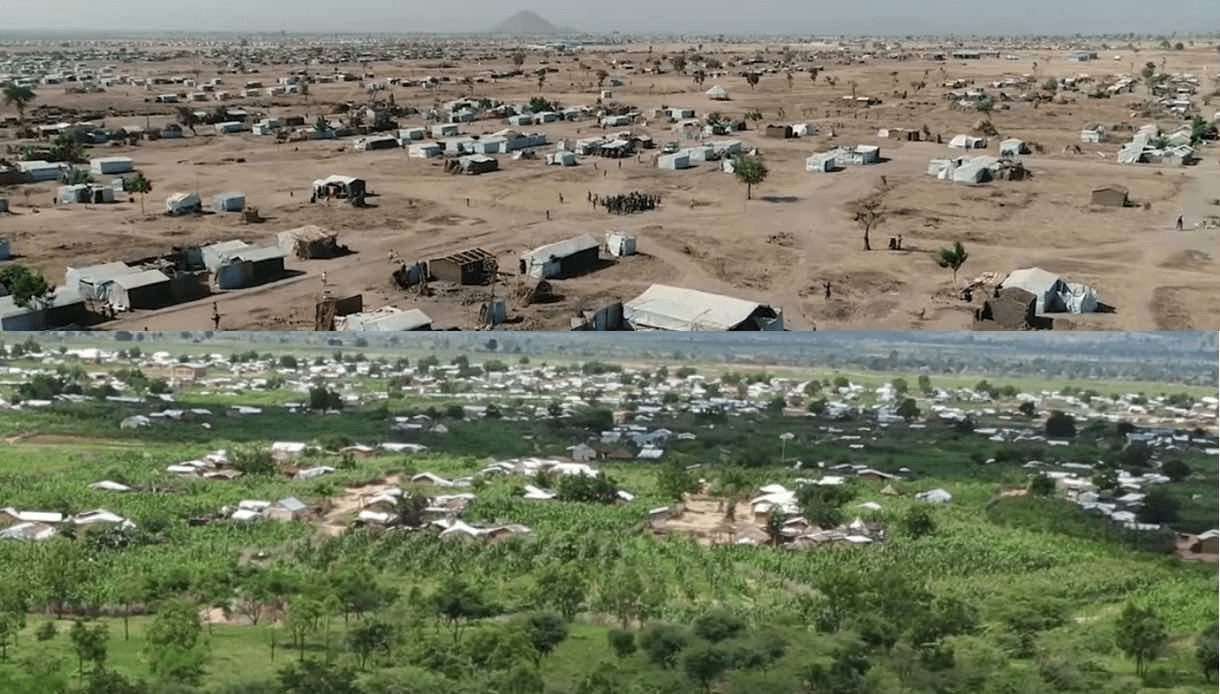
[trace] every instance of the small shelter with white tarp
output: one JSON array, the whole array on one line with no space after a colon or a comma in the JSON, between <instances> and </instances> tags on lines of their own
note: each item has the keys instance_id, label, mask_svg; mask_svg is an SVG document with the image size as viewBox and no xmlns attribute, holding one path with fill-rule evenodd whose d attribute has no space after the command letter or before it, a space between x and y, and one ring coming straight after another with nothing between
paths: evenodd
<instances>
[{"instance_id":1,"label":"small shelter with white tarp","mask_svg":"<svg viewBox=\"0 0 1220 694\"><path fill-rule=\"evenodd\" d=\"M626 323L636 330L709 331L783 331L782 312L768 305L691 289L654 284L642 294L623 304L623 316Z\"/></svg>"}]
</instances>

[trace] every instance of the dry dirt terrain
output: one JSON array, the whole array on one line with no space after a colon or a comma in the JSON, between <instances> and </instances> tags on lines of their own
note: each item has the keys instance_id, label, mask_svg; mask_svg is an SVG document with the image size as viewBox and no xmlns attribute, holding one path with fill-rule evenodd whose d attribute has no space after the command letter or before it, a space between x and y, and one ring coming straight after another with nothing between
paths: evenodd
<instances>
[{"instance_id":1,"label":"dry dirt terrain","mask_svg":"<svg viewBox=\"0 0 1220 694\"><path fill-rule=\"evenodd\" d=\"M883 61L842 65L824 62L823 76L768 74L752 89L735 66L700 86L665 63L665 74L628 74L613 62L649 60L649 46L590 47L575 56L529 50L522 77L460 85L461 78L513 69L506 53L445 68L428 61L338 65L334 69L390 78L450 77L437 88L391 87L396 103L424 109L467 94L515 103L540 94L569 107L597 102L596 70L624 80L611 99L643 110L664 105L738 117L755 110L765 118L732 137L758 149L771 174L747 202L745 186L711 162L686 171L660 171L643 159L584 159L575 167L547 167L543 161L499 156L501 171L478 176L445 174L440 160L409 159L404 149L351 152L350 140L285 143L247 133L219 136L203 125L196 136L95 150L93 155L130 155L155 186L143 215L138 201L98 206L50 206L55 185L46 183L5 190L13 212L0 225L19 257L61 283L65 266L139 257L181 246L228 239L270 240L276 232L312 223L338 232L354 254L332 260L287 260L291 278L157 311L138 311L98 325L104 329L190 330L211 328L212 300L219 301L220 329L311 330L323 272L336 295L363 293L365 307L418 307L433 317L435 327L475 328L488 287L449 289L424 298L392 286L389 254L420 261L475 246L499 254L501 269L514 271L520 251L580 234L625 229L638 233L640 253L581 277L553 282L561 302L510 308L508 329L566 330L577 311L633 297L656 281L767 302L782 309L791 329L964 329L971 325L972 307L956 298L949 271L937 267L935 251L960 239L970 254L962 278L1036 265L1092 286L1116 312L1073 317L1081 329L1220 329L1220 276L1216 229L1195 228L1203 216L1220 214L1220 173L1215 146L1204 147L1198 166L1117 165L1118 142L1080 145L1079 130L1089 123L1151 122L1131 112L1145 91L1094 100L1077 91L1066 104L998 103L991 119L999 133L984 153L997 155L999 140L1010 136L1041 144L1045 150L1023 158L1034 178L963 187L926 176L928 160L954 152L934 142L900 142L875 136L881 127L927 128L945 139L969 131L981 115L951 109L940 84L958 78L983 84L1036 71L1039 79L1085 73L1101 78L1154 60L1166 72L1192 72L1201 78L1196 103L1215 89L1218 52L1211 46L1175 51L1110 49L1095 63L1068 64L1065 51L1011 51L1019 60ZM175 88L119 86L100 94L68 94L51 87L39 90L36 104L112 112L106 127L172 122L176 106L144 102L150 96ZM227 105L270 116L304 115L308 124L340 102L367 103L368 95L358 82L310 85L310 95L227 101ZM242 190L268 221L248 225L236 214L170 218L160 214L169 193L198 190L207 205L213 193ZM363 177L375 195L366 209L309 203L311 181L335 173ZM880 144L883 163L826 174L806 174L804 157L837 145ZM586 203L588 194L659 193L660 209L620 218ZM866 253L852 203L878 189L884 176L887 220L873 232L872 251ZM215 63L181 61L123 66L146 75L197 74L201 81L219 75ZM1090 190L1111 182L1125 185L1139 206L1120 209L1089 207ZM547 133L549 142L602 132L593 120L516 128ZM781 140L762 136L767 122L813 122L820 130L815 137ZM700 51L726 62L781 46L716 44ZM270 84L301 65L260 66L258 75L225 75L226 85L256 78ZM630 128L663 143L678 139L667 121L660 119ZM868 108L842 107L853 82L857 92L883 101ZM482 120L463 125L463 133L490 133L509 126L502 120ZM729 90L731 101L710 101L703 92L716 83ZM544 61L553 68L541 89L532 73ZM922 78L929 86L903 99L898 93ZM422 115L399 119L400 128L426 124ZM903 250L886 251L888 239L902 234ZM516 279L508 276L494 290L509 295ZM692 47L657 45L653 57ZM1185 215L1186 231L1173 228L1179 214ZM1063 153L1077 143L1083 153Z\"/></svg>"}]
</instances>

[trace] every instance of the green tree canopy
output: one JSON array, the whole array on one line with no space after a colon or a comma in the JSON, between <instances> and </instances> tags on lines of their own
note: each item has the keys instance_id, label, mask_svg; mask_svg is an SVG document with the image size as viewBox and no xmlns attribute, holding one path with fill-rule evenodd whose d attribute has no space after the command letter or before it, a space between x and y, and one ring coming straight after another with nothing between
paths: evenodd
<instances>
[{"instance_id":1,"label":"green tree canopy","mask_svg":"<svg viewBox=\"0 0 1220 694\"><path fill-rule=\"evenodd\" d=\"M761 183L766 179L769 172L767 168L759 158L753 157L739 157L734 162L734 173L738 180L747 185L747 200L752 199L752 187Z\"/></svg>"}]
</instances>

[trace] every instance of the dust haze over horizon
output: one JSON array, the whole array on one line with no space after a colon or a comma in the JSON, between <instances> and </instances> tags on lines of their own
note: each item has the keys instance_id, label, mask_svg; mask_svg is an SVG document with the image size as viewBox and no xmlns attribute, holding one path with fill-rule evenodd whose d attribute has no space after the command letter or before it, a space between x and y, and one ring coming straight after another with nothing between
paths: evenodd
<instances>
[{"instance_id":1,"label":"dust haze over horizon","mask_svg":"<svg viewBox=\"0 0 1220 694\"><path fill-rule=\"evenodd\" d=\"M1187 0L1168 6L1131 0L1057 0L1028 0L999 4L971 4L967 6L953 0L902 1L866 0L850 3L794 3L778 0L759 0L749 3L709 0L660 4L644 0L622 0L613 4L573 3L556 0L523 0L521 5L494 4L473 0L420 4L399 4L378 0L355 0L340 7L316 0L245 2L222 0L183 3L168 13L164 4L150 0L132 0L105 6L83 0L63 0L57 3L28 3L20 13L7 12L5 32L150 32L431 33L482 33L520 11L533 11L556 26L596 34L615 32L663 34L906 35L996 35L1046 34L1051 35L1130 33L1140 34L1220 32L1220 4L1212 0Z\"/></svg>"}]
</instances>

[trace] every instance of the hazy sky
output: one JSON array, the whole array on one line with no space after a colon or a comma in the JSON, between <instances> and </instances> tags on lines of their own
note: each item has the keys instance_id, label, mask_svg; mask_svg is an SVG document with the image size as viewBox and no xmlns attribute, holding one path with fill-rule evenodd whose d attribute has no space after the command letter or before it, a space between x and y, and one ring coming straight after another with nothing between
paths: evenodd
<instances>
[{"instance_id":1,"label":"hazy sky","mask_svg":"<svg viewBox=\"0 0 1220 694\"><path fill-rule=\"evenodd\" d=\"M6 12L3 30L47 29L121 31L185 30L190 31L483 32L519 10L533 10L553 23L585 31L740 33L875 34L1019 33L1220 32L1220 0L1179 0L1153 3L1146 0L1027 0L967 2L960 0L854 0L831 2L821 0L681 0L660 3L655 0L619 0L611 2L548 0L520 0L521 5L489 3L485 0L448 0L440 2L373 0L322 1L318 0L189 0L168 4L159 0L122 0L113 3L88 0L22 3L22 12Z\"/></svg>"}]
</instances>

